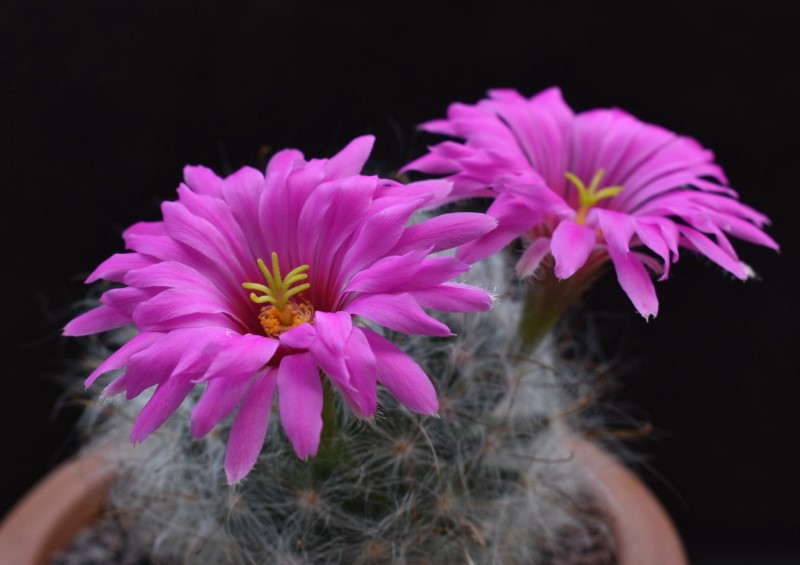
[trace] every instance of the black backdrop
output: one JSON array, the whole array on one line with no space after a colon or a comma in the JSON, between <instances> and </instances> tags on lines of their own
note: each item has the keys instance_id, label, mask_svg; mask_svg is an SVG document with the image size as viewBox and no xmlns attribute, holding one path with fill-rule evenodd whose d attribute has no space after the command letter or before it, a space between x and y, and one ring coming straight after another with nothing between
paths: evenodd
<instances>
[{"instance_id":1,"label":"black backdrop","mask_svg":"<svg viewBox=\"0 0 800 565\"><path fill-rule=\"evenodd\" d=\"M614 399L616 405L655 426L655 434L632 445L649 460L640 470L671 511L696 560L715 552L723 562L778 562L777 551L796 551L799 453L795 436L796 370L790 362L797 351L797 223L798 85L793 13L763 2L749 11L700 5L625 9L567 2L455 4L447 9L432 2L329 6L261 1L215 2L102 1L62 2L27 0L0 5L0 176L3 198L3 347L1 512L73 448L71 430L77 409L53 410L62 389L56 382L61 360L71 347L58 337L70 304L83 296L82 278L104 258L122 248L120 230L136 221L158 219L158 201L172 198L185 163L203 163L222 173L246 164L262 165L264 148L298 147L309 156L329 156L354 136L367 132L378 134L375 161L394 167L419 154L430 139L414 132L416 123L441 116L451 101L476 102L489 87L515 87L527 95L558 84L575 110L616 104L643 119L695 137L714 152L745 201L774 219L770 233L783 245L780 255L749 245L737 246L761 279L743 284L685 253L668 281L658 285L662 314L648 324L638 317L610 276L587 295L580 315L593 319L607 355L622 355L628 364Z\"/></svg>"}]
</instances>

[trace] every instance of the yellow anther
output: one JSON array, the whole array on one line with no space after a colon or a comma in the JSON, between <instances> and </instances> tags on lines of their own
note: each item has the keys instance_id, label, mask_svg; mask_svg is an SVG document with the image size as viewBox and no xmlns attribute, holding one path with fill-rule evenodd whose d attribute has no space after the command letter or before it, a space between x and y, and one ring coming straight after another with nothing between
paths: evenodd
<instances>
[{"instance_id":1,"label":"yellow anther","mask_svg":"<svg viewBox=\"0 0 800 565\"><path fill-rule=\"evenodd\" d=\"M243 283L243 288L263 293L259 295L254 292L250 294L251 301L259 304L270 303L279 312L283 312L289 303L290 298L310 288L310 283L305 283L292 286L308 278L307 272L309 265L303 265L290 271L285 278L281 277L277 253L271 253L272 272L260 257L257 261L258 265L267 285L249 282Z\"/></svg>"},{"instance_id":2,"label":"yellow anther","mask_svg":"<svg viewBox=\"0 0 800 565\"><path fill-rule=\"evenodd\" d=\"M615 186L599 188L602 179L605 173L605 169L601 168L595 173L588 188L586 187L582 180L572 173L568 171L565 176L568 180L575 185L578 190L579 196L579 207L576 218L576 223L581 224L585 223L586 217L590 209L594 206L601 200L615 196L623 190L623 186Z\"/></svg>"}]
</instances>

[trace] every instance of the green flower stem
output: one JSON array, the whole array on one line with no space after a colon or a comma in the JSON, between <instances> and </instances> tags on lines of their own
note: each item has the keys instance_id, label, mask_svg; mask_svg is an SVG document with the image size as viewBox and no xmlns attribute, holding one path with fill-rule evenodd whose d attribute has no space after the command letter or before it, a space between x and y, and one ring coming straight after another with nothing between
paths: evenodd
<instances>
[{"instance_id":1,"label":"green flower stem","mask_svg":"<svg viewBox=\"0 0 800 565\"><path fill-rule=\"evenodd\" d=\"M543 268L543 277L528 286L519 327L519 334L520 338L518 354L523 357L532 356L542 341L556 325L570 306L576 303L581 296L602 273L603 269L588 266L576 273L568 279L560 280L555 276L552 265Z\"/></svg>"},{"instance_id":2,"label":"green flower stem","mask_svg":"<svg viewBox=\"0 0 800 565\"><path fill-rule=\"evenodd\" d=\"M339 422L336 411L336 394L334 389L328 378L323 376L322 378L323 392L323 402L322 415L323 425L321 433L319 448L314 462L317 469L320 474L326 474L335 467L342 457L342 453L339 452L336 445Z\"/></svg>"}]
</instances>

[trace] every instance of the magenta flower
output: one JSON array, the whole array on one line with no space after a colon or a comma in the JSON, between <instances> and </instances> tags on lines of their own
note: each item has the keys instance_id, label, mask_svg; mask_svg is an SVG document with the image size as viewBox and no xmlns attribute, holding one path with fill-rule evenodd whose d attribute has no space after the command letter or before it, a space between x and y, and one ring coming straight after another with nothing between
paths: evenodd
<instances>
[{"instance_id":1,"label":"magenta flower","mask_svg":"<svg viewBox=\"0 0 800 565\"><path fill-rule=\"evenodd\" d=\"M553 87L527 100L514 90L494 90L476 105L452 104L447 119L428 122L421 127L428 131L465 139L463 143L447 141L431 147L429 153L404 168L449 176L455 185L447 200L476 195L495 198L487 212L499 220L499 228L460 248L458 258L469 262L495 253L521 235L526 247L516 267L520 276L531 276L549 255L553 256L555 277L566 280L580 271L589 275L611 258L620 284L642 316L656 316L659 307L654 287L645 266L666 278L682 247L698 252L742 280L747 278L749 270L738 258L728 235L778 250L777 244L760 229L769 222L765 216L739 202L720 167L713 162L713 155L694 140L640 121L620 109L597 109L576 114L564 102L559 89ZM660 262L642 250L650 250Z\"/></svg>"},{"instance_id":2,"label":"magenta flower","mask_svg":"<svg viewBox=\"0 0 800 565\"><path fill-rule=\"evenodd\" d=\"M376 382L380 382L409 409L430 415L439 409L435 389L420 367L383 336L355 322L362 318L399 332L441 336L452 334L446 325L429 316L422 307L448 311L488 310L492 297L481 289L448 281L467 270L469 265L451 257L430 254L464 244L494 228L496 221L482 214L446 214L406 227L410 216L434 198L444 198L451 185L437 181L406 185L359 174L375 140L362 136L331 159L305 161L299 150L284 150L273 157L264 173L246 167L223 180L204 167L188 167L176 201L162 204L163 221L135 224L123 234L130 253L111 256L90 275L86 282L102 279L125 284L102 295L102 306L76 318L65 327L66 335L87 335L133 323L140 332L96 369L85 382L89 387L99 375L115 369L126 369L102 393L107 396L124 392L130 400L155 385L156 389L132 427L131 440L139 443L167 420L196 385L207 387L192 412L192 433L200 438L239 406L229 437L225 466L231 484L245 476L255 463L263 443L276 387L281 423L299 458L316 455L322 426L323 389L320 368L356 416L367 419L376 412Z\"/></svg>"}]
</instances>

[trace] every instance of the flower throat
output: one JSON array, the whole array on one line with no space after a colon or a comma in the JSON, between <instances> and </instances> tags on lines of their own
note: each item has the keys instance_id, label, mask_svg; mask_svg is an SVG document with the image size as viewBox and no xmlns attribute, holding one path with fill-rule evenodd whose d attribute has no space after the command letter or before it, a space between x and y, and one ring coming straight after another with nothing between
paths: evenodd
<instances>
[{"instance_id":1,"label":"flower throat","mask_svg":"<svg viewBox=\"0 0 800 565\"><path fill-rule=\"evenodd\" d=\"M269 269L261 258L256 261L267 285L245 281L242 286L246 289L261 292L261 296L252 291L250 298L254 303L266 305L261 308L259 320L264 331L269 337L277 337L284 332L292 328L313 320L314 310L310 302L299 295L310 287L309 283L296 284L307 279L308 265L303 265L292 270L282 279L277 253L273 252L271 256L272 271Z\"/></svg>"}]
</instances>

